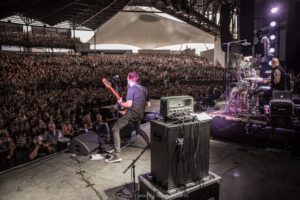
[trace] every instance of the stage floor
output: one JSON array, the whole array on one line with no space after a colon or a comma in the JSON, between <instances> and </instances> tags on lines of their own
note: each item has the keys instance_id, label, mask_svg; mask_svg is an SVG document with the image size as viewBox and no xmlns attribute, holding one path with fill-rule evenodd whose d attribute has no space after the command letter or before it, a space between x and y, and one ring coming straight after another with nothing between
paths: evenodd
<instances>
[{"instance_id":1,"label":"stage floor","mask_svg":"<svg viewBox=\"0 0 300 200\"><path fill-rule=\"evenodd\" d=\"M123 163L108 164L103 160L93 161L84 156L76 156L77 160L72 158L69 153L60 153L24 166L0 174L0 200L30 200L37 199L50 200L54 199L81 200L114 199L113 194L127 184L130 185L131 181L131 171L125 174L121 173L142 150L141 148L133 147L126 147L123 151ZM298 200L300 196L300 191L297 186L300 185L300 160L290 157L286 153L270 151L266 149L240 145L213 140L210 140L210 171L222 177L220 193L220 199L225 200L250 200L281 199ZM150 172L150 150L147 150L136 164L136 175ZM80 174L80 170L83 171L84 179L92 184L93 188L88 186Z\"/></svg>"}]
</instances>

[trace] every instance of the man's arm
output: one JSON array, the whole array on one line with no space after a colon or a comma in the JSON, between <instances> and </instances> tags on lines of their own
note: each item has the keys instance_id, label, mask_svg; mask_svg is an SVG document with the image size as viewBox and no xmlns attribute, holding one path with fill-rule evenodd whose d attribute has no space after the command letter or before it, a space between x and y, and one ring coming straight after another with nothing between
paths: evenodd
<instances>
[{"instance_id":1,"label":"man's arm","mask_svg":"<svg viewBox=\"0 0 300 200\"><path fill-rule=\"evenodd\" d=\"M127 108L128 108L132 107L134 96L134 91L133 87L130 87L127 92L126 98L126 102L122 102L122 98L118 101L121 106Z\"/></svg>"},{"instance_id":2,"label":"man's arm","mask_svg":"<svg viewBox=\"0 0 300 200\"><path fill-rule=\"evenodd\" d=\"M280 83L281 74L280 70L276 69L274 73L274 83L276 84Z\"/></svg>"},{"instance_id":3,"label":"man's arm","mask_svg":"<svg viewBox=\"0 0 300 200\"><path fill-rule=\"evenodd\" d=\"M131 100L127 100L126 102L122 102L122 99L120 99L119 102L122 107L128 108L132 107L133 101Z\"/></svg>"}]
</instances>

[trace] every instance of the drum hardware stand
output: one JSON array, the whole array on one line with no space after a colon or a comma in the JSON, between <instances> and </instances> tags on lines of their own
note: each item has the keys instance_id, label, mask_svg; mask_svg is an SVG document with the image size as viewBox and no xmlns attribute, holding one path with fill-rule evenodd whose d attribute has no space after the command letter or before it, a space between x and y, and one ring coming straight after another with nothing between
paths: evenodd
<instances>
[{"instance_id":1,"label":"drum hardware stand","mask_svg":"<svg viewBox=\"0 0 300 200\"><path fill-rule=\"evenodd\" d=\"M252 124L250 119L251 113L251 109L250 107L251 103L251 99L253 95L249 92L251 92L251 87L248 88L247 101L247 120L246 120L244 128L245 130L246 135L248 135L252 134ZM250 84L251 86L251 81Z\"/></svg>"},{"instance_id":2,"label":"drum hardware stand","mask_svg":"<svg viewBox=\"0 0 300 200\"><path fill-rule=\"evenodd\" d=\"M251 112L255 107L256 102L254 102L254 106L252 100L253 96L258 94L258 91L252 91L251 86L251 82L250 80L250 85L248 89L247 100L247 119L245 125L245 132L247 135L251 134L252 136L252 127L251 118L252 114ZM254 100L256 100L255 98Z\"/></svg>"}]
</instances>

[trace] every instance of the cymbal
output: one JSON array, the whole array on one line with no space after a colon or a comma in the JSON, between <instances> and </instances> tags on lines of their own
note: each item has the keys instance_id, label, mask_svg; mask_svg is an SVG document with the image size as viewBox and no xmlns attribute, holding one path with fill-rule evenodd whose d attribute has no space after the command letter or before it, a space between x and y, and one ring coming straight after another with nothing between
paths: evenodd
<instances>
[{"instance_id":1,"label":"cymbal","mask_svg":"<svg viewBox=\"0 0 300 200\"><path fill-rule=\"evenodd\" d=\"M260 83L264 81L264 79L260 77L248 77L244 79L244 80L248 81L252 81L259 82Z\"/></svg>"},{"instance_id":2,"label":"cymbal","mask_svg":"<svg viewBox=\"0 0 300 200\"><path fill-rule=\"evenodd\" d=\"M258 91L264 91L271 90L271 86L259 86L258 89Z\"/></svg>"}]
</instances>

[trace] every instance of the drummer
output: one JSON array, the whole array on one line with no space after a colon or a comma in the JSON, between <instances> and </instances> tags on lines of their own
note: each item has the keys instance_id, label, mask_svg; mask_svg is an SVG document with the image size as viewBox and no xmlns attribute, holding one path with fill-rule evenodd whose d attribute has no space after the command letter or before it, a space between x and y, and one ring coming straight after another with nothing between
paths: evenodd
<instances>
[{"instance_id":1,"label":"drummer","mask_svg":"<svg viewBox=\"0 0 300 200\"><path fill-rule=\"evenodd\" d=\"M285 76L285 72L280 65L280 62L278 58L274 57L271 61L272 67L271 79L269 80L265 80L264 82L265 84L269 84L271 85L271 89L267 91L264 92L265 105L268 104L271 98L272 94L274 90L283 91L285 90L285 82L284 78Z\"/></svg>"}]
</instances>

